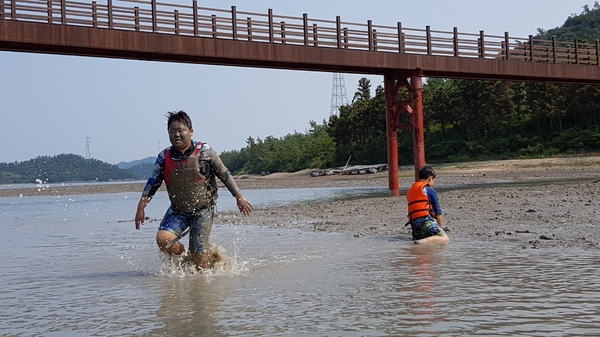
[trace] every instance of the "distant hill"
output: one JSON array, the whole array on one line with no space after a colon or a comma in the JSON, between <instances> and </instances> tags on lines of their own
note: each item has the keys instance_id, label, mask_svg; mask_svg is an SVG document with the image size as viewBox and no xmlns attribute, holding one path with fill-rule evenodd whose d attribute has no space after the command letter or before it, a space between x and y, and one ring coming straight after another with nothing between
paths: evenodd
<instances>
[{"instance_id":1,"label":"distant hill","mask_svg":"<svg viewBox=\"0 0 600 337\"><path fill-rule=\"evenodd\" d=\"M86 159L79 155L71 154L61 154L54 156L41 156L22 162L0 163L0 184L27 183L34 183L38 179L44 182L51 183L79 181L101 181L132 180L136 179L135 175L131 172L120 168L116 165L111 164L95 159Z\"/></svg>"},{"instance_id":2,"label":"distant hill","mask_svg":"<svg viewBox=\"0 0 600 337\"><path fill-rule=\"evenodd\" d=\"M126 170L134 175L136 180L145 180L149 178L154 168L154 163L140 163L136 165L128 168Z\"/></svg>"},{"instance_id":3,"label":"distant hill","mask_svg":"<svg viewBox=\"0 0 600 337\"><path fill-rule=\"evenodd\" d=\"M123 169L127 169L135 166L139 164L146 164L148 163L153 165L154 164L156 160L156 156L153 156L142 159L126 162L122 161L117 164L118 167Z\"/></svg>"},{"instance_id":4,"label":"distant hill","mask_svg":"<svg viewBox=\"0 0 600 337\"><path fill-rule=\"evenodd\" d=\"M134 175L137 180L146 180L151 174L154 168L155 160L156 162L156 157L148 157L146 158L129 162L121 162L117 164L118 167L126 170Z\"/></svg>"}]
</instances>

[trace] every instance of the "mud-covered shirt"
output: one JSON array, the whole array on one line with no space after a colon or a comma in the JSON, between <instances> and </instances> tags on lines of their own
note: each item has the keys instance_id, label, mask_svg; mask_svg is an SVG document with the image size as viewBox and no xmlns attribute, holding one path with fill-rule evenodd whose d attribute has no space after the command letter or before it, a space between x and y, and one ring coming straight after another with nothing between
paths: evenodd
<instances>
[{"instance_id":1,"label":"mud-covered shirt","mask_svg":"<svg viewBox=\"0 0 600 337\"><path fill-rule=\"evenodd\" d=\"M205 176L209 182L214 177L219 178L234 197L238 195L240 191L230 172L223 163L220 157L207 143L202 144L200 155L198 157L201 174ZM142 197L152 198L160 187L164 180L165 168L165 154L168 149L173 160L187 159L194 151L199 142L192 141L192 145L184 154L172 147L170 147L160 152L156 160L152 174L149 178L142 194ZM215 201L217 196L215 192ZM214 186L215 190L218 187Z\"/></svg>"}]
</instances>

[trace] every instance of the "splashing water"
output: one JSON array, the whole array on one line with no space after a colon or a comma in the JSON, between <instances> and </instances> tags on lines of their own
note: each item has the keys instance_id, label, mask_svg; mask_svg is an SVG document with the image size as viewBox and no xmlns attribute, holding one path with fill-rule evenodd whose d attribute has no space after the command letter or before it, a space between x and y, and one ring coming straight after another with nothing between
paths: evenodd
<instances>
[{"instance_id":1,"label":"splashing water","mask_svg":"<svg viewBox=\"0 0 600 337\"><path fill-rule=\"evenodd\" d=\"M179 256L174 255L159 251L162 262L158 270L158 274L162 276L175 277L204 276L207 282L211 282L212 278L216 276L244 276L249 273L249 269L244 262L239 263L235 256L228 256L225 248L221 245L211 244L208 253L213 267L209 269L198 269L195 263L190 260L188 251Z\"/></svg>"},{"instance_id":2,"label":"splashing water","mask_svg":"<svg viewBox=\"0 0 600 337\"><path fill-rule=\"evenodd\" d=\"M43 181L40 179L35 179L35 180L37 184L38 191L40 191L45 190L50 188L50 185L46 182L48 181Z\"/></svg>"}]
</instances>

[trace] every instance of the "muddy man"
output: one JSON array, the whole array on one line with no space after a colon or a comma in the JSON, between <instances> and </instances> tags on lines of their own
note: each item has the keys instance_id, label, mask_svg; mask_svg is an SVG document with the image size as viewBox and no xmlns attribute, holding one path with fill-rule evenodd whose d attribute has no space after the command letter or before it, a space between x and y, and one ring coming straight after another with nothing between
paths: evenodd
<instances>
[{"instance_id":1,"label":"muddy man","mask_svg":"<svg viewBox=\"0 0 600 337\"><path fill-rule=\"evenodd\" d=\"M167 128L171 145L159 153L153 172L148 180L138 204L135 219L135 227L139 230L145 219L145 208L164 180L171 203L161 222L156 237L156 241L160 249L170 254L179 255L185 252L185 246L178 241L189 231L189 254L187 258L195 263L199 270L213 267L216 255L209 252L208 242L212 226L214 208L218 194L216 178L220 179L236 200L239 211L247 217L252 211L252 205L241 193L231 174L218 155L208 144L191 140L194 133L190 116L184 111L167 113Z\"/></svg>"}]
</instances>

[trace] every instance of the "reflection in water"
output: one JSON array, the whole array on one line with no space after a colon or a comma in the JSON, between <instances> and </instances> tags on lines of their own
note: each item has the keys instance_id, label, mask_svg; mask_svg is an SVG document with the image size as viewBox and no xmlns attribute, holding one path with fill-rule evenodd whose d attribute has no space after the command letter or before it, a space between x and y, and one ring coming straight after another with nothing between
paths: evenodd
<instances>
[{"instance_id":1,"label":"reflection in water","mask_svg":"<svg viewBox=\"0 0 600 337\"><path fill-rule=\"evenodd\" d=\"M218 296L211 285L205 279L201 274L196 276L183 278L177 277L161 277L157 278L155 288L159 293L160 306L156 311L156 319L162 323L162 327L147 334L150 335L179 336L224 336L215 331L215 322L214 313L219 311L219 305Z\"/></svg>"},{"instance_id":2,"label":"reflection in water","mask_svg":"<svg viewBox=\"0 0 600 337\"><path fill-rule=\"evenodd\" d=\"M409 272L409 292L413 293L407 301L408 307L411 316L410 320L414 322L414 331L420 334L433 335L438 335L440 331L426 330L425 328L435 325L439 317L441 311L438 304L437 294L439 293L436 288L442 286L438 275L436 275L436 266L442 263L446 259L441 257L447 248L446 244L410 244L401 251L406 254L408 258ZM396 267L405 267L406 261L402 263Z\"/></svg>"},{"instance_id":3,"label":"reflection in water","mask_svg":"<svg viewBox=\"0 0 600 337\"><path fill-rule=\"evenodd\" d=\"M413 311L416 315L423 316L420 318L429 321L435 321L434 313L436 308L436 302L433 297L433 290L435 286L436 277L434 269L436 261L435 254L444 250L446 245L427 244L429 245L413 245L404 250L412 256L410 261L412 274L416 278L415 293L415 297L421 304L417 307L412 306Z\"/></svg>"}]
</instances>

